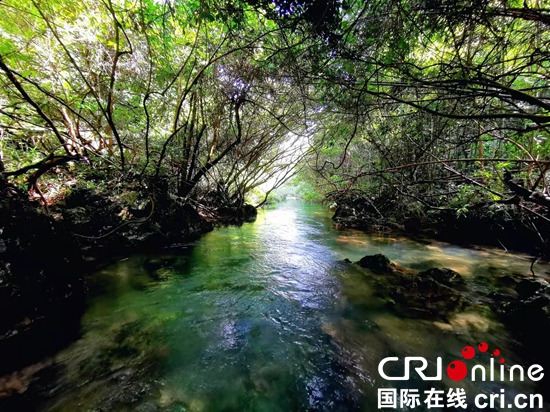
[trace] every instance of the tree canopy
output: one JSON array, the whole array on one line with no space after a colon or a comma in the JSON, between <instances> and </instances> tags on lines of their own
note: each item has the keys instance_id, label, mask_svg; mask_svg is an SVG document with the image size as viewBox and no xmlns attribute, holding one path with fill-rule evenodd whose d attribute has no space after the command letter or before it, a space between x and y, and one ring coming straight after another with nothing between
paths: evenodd
<instances>
[{"instance_id":1,"label":"tree canopy","mask_svg":"<svg viewBox=\"0 0 550 412\"><path fill-rule=\"evenodd\" d=\"M542 0L465 1L455 0L296 1L113 0L69 2L53 0L4 0L0 5L0 82L1 171L13 179L24 179L29 189L40 193L39 177L51 173L68 182L76 173L167 180L174 195L193 199L215 189L230 203L243 203L246 194L263 185L268 193L298 173L301 180L326 196L379 196L385 192L410 201L402 207L427 210L452 207L461 212L479 202L505 203L514 194L512 203L538 216L545 215L549 201L546 176L550 166L548 132L550 121L549 69L550 9Z\"/></svg>"}]
</instances>

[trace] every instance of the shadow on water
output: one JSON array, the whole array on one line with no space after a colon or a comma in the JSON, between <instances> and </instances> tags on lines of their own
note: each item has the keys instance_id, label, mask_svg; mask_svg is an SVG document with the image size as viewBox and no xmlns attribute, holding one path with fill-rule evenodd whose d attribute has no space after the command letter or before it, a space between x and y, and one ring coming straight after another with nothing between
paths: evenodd
<instances>
[{"instance_id":1,"label":"shadow on water","mask_svg":"<svg viewBox=\"0 0 550 412\"><path fill-rule=\"evenodd\" d=\"M345 257L355 262L367 254L383 253L400 265L420 270L436 266L449 267L461 273L474 288L490 291L499 278L514 273L527 273L530 263L526 258L494 251L466 249L441 243L419 242L396 236L370 235L355 231L335 232L328 213L321 206L290 202L260 213L255 223L216 229L185 249L156 255L135 255L108 266L89 278L89 306L82 320L81 338L33 372L21 386L35 380L24 393L0 401L11 410L71 411L82 410L122 411L206 411L377 410L377 388L391 386L377 375L378 362L386 356L423 356L434 361L437 356L449 359L458 357L463 346L486 341L506 354L506 364L525 363L521 347L482 303L447 316L429 320L404 317L391 311L363 270L342 262ZM504 387L508 393L534 392L531 382L478 382L457 384L445 378L442 382L407 382L394 387L439 388L464 387L467 393L492 392Z\"/></svg>"}]
</instances>

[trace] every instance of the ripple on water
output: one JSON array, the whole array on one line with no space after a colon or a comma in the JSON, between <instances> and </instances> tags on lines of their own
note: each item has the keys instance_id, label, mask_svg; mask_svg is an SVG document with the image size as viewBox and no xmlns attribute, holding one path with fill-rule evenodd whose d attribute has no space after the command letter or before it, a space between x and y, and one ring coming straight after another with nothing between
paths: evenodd
<instances>
[{"instance_id":1,"label":"ripple on water","mask_svg":"<svg viewBox=\"0 0 550 412\"><path fill-rule=\"evenodd\" d=\"M217 229L178 253L151 256L136 255L105 268L90 278L90 297L88 310L82 321L82 337L54 357L53 365L35 372L41 376L24 395L37 405L36 410L72 411L77 410L180 410L193 411L250 410L274 411L289 410L376 410L376 389L381 386L377 373L378 362L385 356L457 356L464 345L486 339L499 346L511 361L522 362L513 340L485 308L476 306L442 319L423 320L396 316L377 293L376 286L361 270L341 262L345 258L355 261L368 254L383 253L400 265L420 270L435 266L448 267L467 277L474 287L489 290L495 282L505 282L509 273L528 273L530 260L492 250L471 250L436 242L419 243L399 236L370 235L355 231L336 232L328 215L320 206L294 202L260 213L255 223ZM486 391L498 389L499 385L490 386L473 389ZM539 270L549 271L546 265L536 265ZM25 388L33 378L22 381Z\"/></svg>"}]
</instances>

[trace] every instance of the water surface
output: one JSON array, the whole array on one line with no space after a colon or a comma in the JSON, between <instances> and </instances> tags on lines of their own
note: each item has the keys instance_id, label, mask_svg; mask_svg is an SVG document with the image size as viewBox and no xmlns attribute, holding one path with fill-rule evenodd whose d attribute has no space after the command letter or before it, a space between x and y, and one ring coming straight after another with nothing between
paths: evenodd
<instances>
[{"instance_id":1,"label":"water surface","mask_svg":"<svg viewBox=\"0 0 550 412\"><path fill-rule=\"evenodd\" d=\"M501 350L508 364L529 362L528 355L482 303L448 317L426 320L398 316L390 310L364 271L342 262L344 258L355 261L368 254L383 253L398 264L411 268L450 267L465 276L472 291L489 291L494 280L513 273L529 274L530 259L497 251L468 249L435 242L419 242L402 237L365 234L357 231L336 232L324 207L293 201L259 213L257 222L217 229L182 250L171 250L161 255L135 255L112 264L89 278L89 307L82 321L82 337L47 362L26 394L29 407L47 411L320 411L377 410L377 389L393 385L380 379L377 372L378 363L386 356L424 356L432 360L441 355L447 362L458 357L463 346L485 341ZM536 391L531 382L459 384L446 380L442 383L394 382L396 388L465 387L470 394L489 393L505 388L508 393ZM535 267L542 274L549 269L542 264Z\"/></svg>"}]
</instances>

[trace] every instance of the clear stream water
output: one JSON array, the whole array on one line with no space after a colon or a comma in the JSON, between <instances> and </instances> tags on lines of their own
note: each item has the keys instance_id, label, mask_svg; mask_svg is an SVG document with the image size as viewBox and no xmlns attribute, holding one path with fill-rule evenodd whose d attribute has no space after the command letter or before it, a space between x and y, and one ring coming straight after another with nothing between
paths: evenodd
<instances>
[{"instance_id":1,"label":"clear stream water","mask_svg":"<svg viewBox=\"0 0 550 412\"><path fill-rule=\"evenodd\" d=\"M356 231L334 231L329 212L321 206L290 201L270 210L260 212L255 223L217 229L185 248L162 255L135 255L108 266L89 278L90 295L88 309L83 318L81 338L39 366L27 393L33 409L47 411L234 411L377 410L377 388L393 387L419 389L465 387L471 409L473 394L498 392L503 387L508 397L520 392L531 393L541 390L530 382L452 382L447 378L442 382L386 382L377 375L378 362L386 356L425 356L432 364L441 355L445 364L460 357L462 347L484 341L492 348L499 347L508 364L528 364L526 354L487 308L477 304L448 318L425 320L400 317L388 309L383 298L378 297L365 271L342 262L346 258L355 261L368 254L383 253L400 265L423 270L435 266L452 268L465 276L472 290L489 290L494 279L511 273L529 274L529 258L490 250L475 250L439 243L418 242L406 238L366 234ZM488 366L489 355L475 361ZM542 274L550 268L537 265L537 271Z\"/></svg>"}]
</instances>

